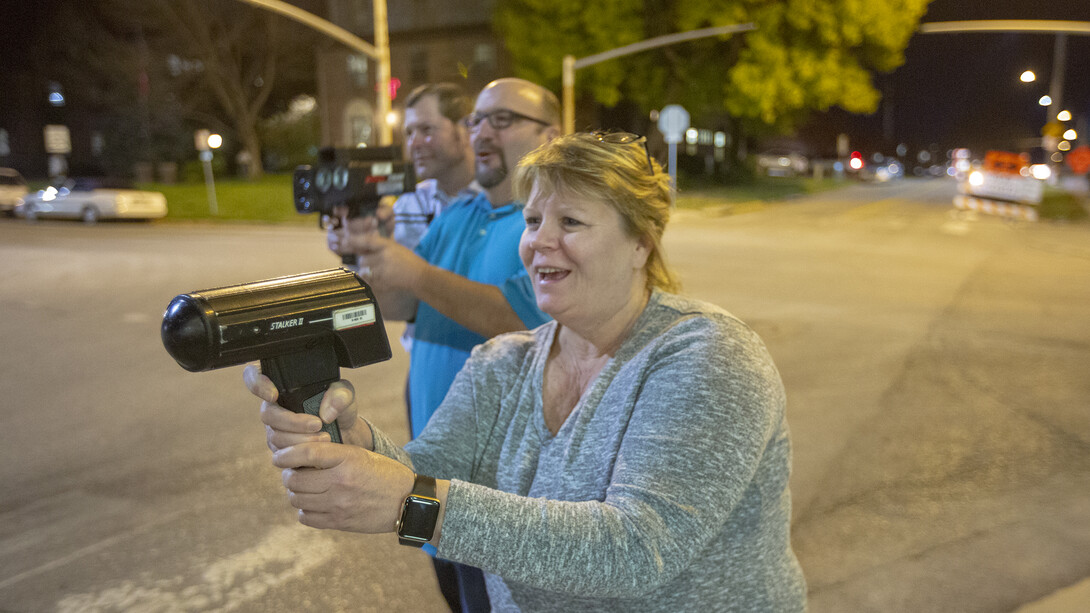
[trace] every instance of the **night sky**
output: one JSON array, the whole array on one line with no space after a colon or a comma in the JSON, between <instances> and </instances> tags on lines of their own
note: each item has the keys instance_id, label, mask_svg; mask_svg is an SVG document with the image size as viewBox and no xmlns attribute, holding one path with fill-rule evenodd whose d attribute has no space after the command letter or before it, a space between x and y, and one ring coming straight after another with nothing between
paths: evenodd
<instances>
[{"instance_id":1,"label":"night sky","mask_svg":"<svg viewBox=\"0 0 1090 613\"><path fill-rule=\"evenodd\" d=\"M893 73L875 77L889 107L869 116L855 116L836 110L816 115L801 132L817 152L834 146L837 133L849 133L854 147L889 151L898 143L906 143L913 149L935 145L937 149L958 146L1015 148L1027 139L1039 136L1045 120L1045 109L1036 102L1047 91L1052 70L1053 34L916 34L906 50L906 64ZM1036 19L1090 21L1090 0L933 0L923 22L983 19ZM28 59L22 43L33 29L47 26L52 8L65 0L6 1L0 24L0 75ZM1090 36L1068 35L1064 85L1064 106L1076 115L1075 128L1090 115ZM1018 82L1018 75L1030 68L1038 74L1038 82L1028 85ZM11 98L0 92L0 118L6 117L5 99L10 106Z\"/></svg>"},{"instance_id":2,"label":"night sky","mask_svg":"<svg viewBox=\"0 0 1090 613\"><path fill-rule=\"evenodd\" d=\"M849 133L853 148L891 151L896 144L905 143L912 149L933 147L939 150L956 147L1020 149L1027 139L1039 137L1047 110L1037 100L1048 91L1052 72L1054 39L1052 34L999 33L945 34L916 34L907 46L905 64L889 75L880 75L875 79L892 111L883 109L871 116L854 116L838 111L816 116L802 132L819 151L834 147L836 133ZM1022 19L1090 21L1090 0L934 0L921 23L989 19ZM1067 35L1063 105L1077 117L1071 126L1090 115L1090 36ZM1028 68L1038 75L1036 83L1022 84L1018 76Z\"/></svg>"}]
</instances>

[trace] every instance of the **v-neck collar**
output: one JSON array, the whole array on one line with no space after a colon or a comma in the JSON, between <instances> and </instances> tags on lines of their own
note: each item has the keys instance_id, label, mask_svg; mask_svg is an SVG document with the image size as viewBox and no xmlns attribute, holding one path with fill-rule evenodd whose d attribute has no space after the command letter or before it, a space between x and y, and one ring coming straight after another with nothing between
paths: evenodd
<instances>
[{"instance_id":1,"label":"v-neck collar","mask_svg":"<svg viewBox=\"0 0 1090 613\"><path fill-rule=\"evenodd\" d=\"M544 377L545 367L552 348L557 339L561 324L554 321L541 331L548 336L543 341L534 366L534 392L535 404L533 422L539 433L543 445L547 445L561 436L567 427L577 419L588 399L594 396L603 381L611 380L615 374L613 370L616 364L625 362L634 345L639 348L642 344L644 321L653 307L657 306L660 293L656 288L652 293L629 333L616 352L602 367L560 426L556 434L553 434L546 424L544 416Z\"/></svg>"}]
</instances>

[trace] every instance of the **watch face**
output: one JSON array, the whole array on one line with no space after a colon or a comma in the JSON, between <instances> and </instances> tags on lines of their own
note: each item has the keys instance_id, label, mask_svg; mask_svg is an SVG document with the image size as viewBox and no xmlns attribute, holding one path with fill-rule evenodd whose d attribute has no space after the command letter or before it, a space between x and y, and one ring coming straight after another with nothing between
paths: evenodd
<instances>
[{"instance_id":1,"label":"watch face","mask_svg":"<svg viewBox=\"0 0 1090 613\"><path fill-rule=\"evenodd\" d=\"M431 539L439 513L440 504L438 500L424 497L409 496L406 500L397 532L399 537L425 542Z\"/></svg>"}]
</instances>

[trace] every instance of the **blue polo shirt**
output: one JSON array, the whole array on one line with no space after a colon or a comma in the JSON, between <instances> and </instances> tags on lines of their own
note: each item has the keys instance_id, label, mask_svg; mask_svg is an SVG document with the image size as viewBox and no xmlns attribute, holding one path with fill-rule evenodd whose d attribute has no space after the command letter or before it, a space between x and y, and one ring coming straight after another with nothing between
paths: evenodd
<instances>
[{"instance_id":1,"label":"blue polo shirt","mask_svg":"<svg viewBox=\"0 0 1090 613\"><path fill-rule=\"evenodd\" d=\"M514 311L529 330L549 320L537 307L530 278L524 268L518 253L518 245L525 226L520 205L510 204L494 209L483 191L470 199L462 199L451 204L431 225L415 251L429 263L477 282L498 286ZM473 347L487 340L443 315L422 300L417 309L409 376L410 414L412 437L418 436L444 398L455 377L468 358Z\"/></svg>"}]
</instances>

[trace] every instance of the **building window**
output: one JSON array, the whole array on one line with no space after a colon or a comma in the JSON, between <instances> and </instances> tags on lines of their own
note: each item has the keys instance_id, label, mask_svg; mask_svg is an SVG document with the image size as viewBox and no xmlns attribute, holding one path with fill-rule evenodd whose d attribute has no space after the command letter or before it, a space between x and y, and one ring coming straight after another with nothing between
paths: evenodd
<instances>
[{"instance_id":1,"label":"building window","mask_svg":"<svg viewBox=\"0 0 1090 613\"><path fill-rule=\"evenodd\" d=\"M372 131L371 118L369 117L353 116L350 120L350 139L353 146L358 146L365 145L370 143Z\"/></svg>"},{"instance_id":2,"label":"building window","mask_svg":"<svg viewBox=\"0 0 1090 613\"><path fill-rule=\"evenodd\" d=\"M474 63L480 67L490 69L495 67L496 55L495 45L488 43L482 43L475 46Z\"/></svg>"},{"instance_id":3,"label":"building window","mask_svg":"<svg viewBox=\"0 0 1090 613\"><path fill-rule=\"evenodd\" d=\"M370 145L374 136L374 110L370 102L361 98L352 98L346 105L343 112L343 143L336 146L356 147L363 145Z\"/></svg>"},{"instance_id":4,"label":"building window","mask_svg":"<svg viewBox=\"0 0 1090 613\"><path fill-rule=\"evenodd\" d=\"M363 88L367 86L368 82L368 62L365 56L357 54L349 54L346 59L346 69L356 87Z\"/></svg>"},{"instance_id":5,"label":"building window","mask_svg":"<svg viewBox=\"0 0 1090 613\"><path fill-rule=\"evenodd\" d=\"M429 79L428 70L428 55L426 49L416 49L412 51L410 59L410 80L413 85L417 85L427 83Z\"/></svg>"}]
</instances>

